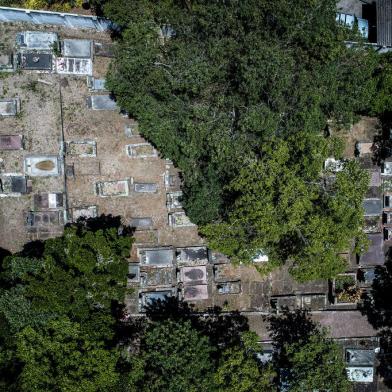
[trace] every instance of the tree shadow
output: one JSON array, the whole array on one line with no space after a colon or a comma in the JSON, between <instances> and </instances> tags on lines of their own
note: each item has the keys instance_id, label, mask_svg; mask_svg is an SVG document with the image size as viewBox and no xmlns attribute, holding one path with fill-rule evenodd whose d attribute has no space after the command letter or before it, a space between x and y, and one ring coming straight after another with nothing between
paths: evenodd
<instances>
[{"instance_id":1,"label":"tree shadow","mask_svg":"<svg viewBox=\"0 0 392 392\"><path fill-rule=\"evenodd\" d=\"M157 322L169 319L176 321L190 321L193 327L201 333L209 338L212 345L216 347L227 347L239 344L241 337L241 333L249 330L248 319L237 311L229 312L222 312L221 307L213 307L202 313L198 313L193 306L172 296L165 301L155 301L146 306L146 317L153 322Z\"/></svg>"},{"instance_id":2,"label":"tree shadow","mask_svg":"<svg viewBox=\"0 0 392 392\"><path fill-rule=\"evenodd\" d=\"M385 159L392 157L392 140L390 136L391 132L392 124L392 113L387 112L380 116L380 120L381 126L378 134L374 136L372 151L373 149L373 155L372 160L374 164L381 165Z\"/></svg>"},{"instance_id":3,"label":"tree shadow","mask_svg":"<svg viewBox=\"0 0 392 392\"><path fill-rule=\"evenodd\" d=\"M384 267L380 266L375 267L375 277L372 284L370 292L364 293L363 302L361 306L361 310L362 314L366 315L370 324L377 329L388 327L388 328L392 327L392 302L390 298L390 294L392 291L392 261L388 260Z\"/></svg>"},{"instance_id":4,"label":"tree shadow","mask_svg":"<svg viewBox=\"0 0 392 392\"><path fill-rule=\"evenodd\" d=\"M375 276L370 291L364 293L362 304L360 308L362 314L366 315L369 322L374 328L378 330L378 336L380 339L381 354L379 356L379 364L377 368L377 373L384 379L384 383L387 387L392 388L392 303L391 299L392 287L392 252L390 248L387 254L385 266L377 266L375 269Z\"/></svg>"},{"instance_id":5,"label":"tree shadow","mask_svg":"<svg viewBox=\"0 0 392 392\"><path fill-rule=\"evenodd\" d=\"M310 337L317 329L316 323L312 320L310 318L307 310L298 309L294 311L290 311L286 308L282 310L282 314L266 316L264 319L268 324L268 329L274 349L274 360L278 368L285 368L290 365L286 355L286 345L289 345L300 342L306 343Z\"/></svg>"},{"instance_id":6,"label":"tree shadow","mask_svg":"<svg viewBox=\"0 0 392 392\"><path fill-rule=\"evenodd\" d=\"M131 351L139 346L141 340L144 334L147 325L147 321L145 317L128 317L125 304L114 302L113 301L111 311L113 316L116 321L114 327L113 348L117 345L129 348Z\"/></svg>"},{"instance_id":7,"label":"tree shadow","mask_svg":"<svg viewBox=\"0 0 392 392\"><path fill-rule=\"evenodd\" d=\"M7 256L11 256L13 254L10 251L1 247L0 248L0 272L2 269L2 265L3 261Z\"/></svg>"},{"instance_id":8,"label":"tree shadow","mask_svg":"<svg viewBox=\"0 0 392 392\"><path fill-rule=\"evenodd\" d=\"M38 258L42 258L44 253L45 247L45 242L40 240L35 240L24 244L23 248L19 253L19 255L23 257Z\"/></svg>"},{"instance_id":9,"label":"tree shadow","mask_svg":"<svg viewBox=\"0 0 392 392\"><path fill-rule=\"evenodd\" d=\"M76 227L81 230L82 229L86 229L90 231L95 232L102 230L116 229L119 235L126 236L133 235L135 229L128 226L123 225L121 220L121 216L114 216L111 214L106 215L102 214L99 217L89 218L82 217L77 220L77 222L67 224L66 227Z\"/></svg>"}]
</instances>

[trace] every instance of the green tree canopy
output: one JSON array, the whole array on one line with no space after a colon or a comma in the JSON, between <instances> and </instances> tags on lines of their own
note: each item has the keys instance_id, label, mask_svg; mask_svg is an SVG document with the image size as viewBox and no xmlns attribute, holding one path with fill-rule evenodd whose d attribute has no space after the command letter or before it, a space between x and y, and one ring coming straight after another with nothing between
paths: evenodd
<instances>
[{"instance_id":1,"label":"green tree canopy","mask_svg":"<svg viewBox=\"0 0 392 392\"><path fill-rule=\"evenodd\" d=\"M106 349L102 342L95 340L93 336L84 334L79 324L66 319L50 320L42 329L36 330L31 327L25 327L16 337L16 358L23 364L19 380L20 391L66 391L85 392L106 391L116 386L118 381L118 376L116 369L119 353L114 349Z\"/></svg>"},{"instance_id":2,"label":"green tree canopy","mask_svg":"<svg viewBox=\"0 0 392 392\"><path fill-rule=\"evenodd\" d=\"M289 379L290 391L297 392L320 390L327 390L333 392L347 392L351 391L351 383L348 381L341 348L327 336L326 331L322 330L316 330L309 338L306 342L301 341L292 344L286 347L286 352L290 363L289 372Z\"/></svg>"},{"instance_id":3,"label":"green tree canopy","mask_svg":"<svg viewBox=\"0 0 392 392\"><path fill-rule=\"evenodd\" d=\"M131 238L127 236L119 236L116 228L91 230L82 225L66 228L62 237L50 239L45 242L42 256L35 258L19 255L7 256L4 260L0 277L3 289L0 290L0 383L7 385L7 390L30 391L57 390L62 391L106 391L117 384L118 378L116 371L119 353L114 340L116 318L114 311L124 300L126 289L127 259L131 244Z\"/></svg>"},{"instance_id":4,"label":"green tree canopy","mask_svg":"<svg viewBox=\"0 0 392 392\"><path fill-rule=\"evenodd\" d=\"M371 110L376 84L373 76L377 65L376 53L358 46L355 50L347 49L344 40L356 34L335 22L336 0L295 1L291 0L268 1L250 0L215 2L205 0L183 1L115 0L105 4L106 15L123 27L123 34L118 42L116 59L112 64L106 84L115 94L120 105L139 121L141 131L163 154L177 164L184 174L184 206L191 219L200 226L213 248L224 250L239 260L249 262L254 252L261 249L269 254L272 266L281 264L289 256L295 263L295 275L301 279L330 277L343 269L344 261L335 255L348 247L359 232L361 208L357 201L363 196L365 177L355 164L348 164L344 172L338 175L333 192L322 190L322 166L329 142L322 137L328 121L343 127L352 122L356 114ZM344 201L340 209L333 199ZM346 217L341 210L347 207L349 212Z\"/></svg>"},{"instance_id":5,"label":"green tree canopy","mask_svg":"<svg viewBox=\"0 0 392 392\"><path fill-rule=\"evenodd\" d=\"M328 331L309 317L307 311L298 310L294 312L286 310L282 314L269 316L269 329L274 348L274 362L279 374L279 381L281 385L286 385L289 391L300 392L312 392L316 390L336 392L351 392L351 384L348 380L345 365L342 347L328 336Z\"/></svg>"},{"instance_id":6,"label":"green tree canopy","mask_svg":"<svg viewBox=\"0 0 392 392\"><path fill-rule=\"evenodd\" d=\"M272 369L271 365L263 366L258 361L255 356L260 349L257 339L257 335L252 332L243 333L243 344L228 348L223 352L217 369L214 376L215 384L218 392L272 392L276 390L273 384L273 380L276 374Z\"/></svg>"},{"instance_id":7,"label":"green tree canopy","mask_svg":"<svg viewBox=\"0 0 392 392\"><path fill-rule=\"evenodd\" d=\"M238 176L229 186L237 196L227 222L207 225L201 230L210 240L210 245L239 261L251 259L261 250L267 253L271 261L267 266L283 264L287 259L293 262L292 272L298 280L329 278L346 269L345 261L336 254L348 251L350 242L353 238L359 241L363 238L362 228L363 222L362 201L368 186L369 176L353 161L347 161L342 171L335 174L323 169L324 160L332 154L338 155L331 139L326 139L314 134L298 133L284 140L279 138L270 140L260 145L260 159L251 162L241 170Z\"/></svg>"},{"instance_id":8,"label":"green tree canopy","mask_svg":"<svg viewBox=\"0 0 392 392\"><path fill-rule=\"evenodd\" d=\"M160 322L151 324L148 328L143 339L141 348L142 352L141 355L145 364L145 373L140 386L140 390L152 392L164 391L171 392L187 391L192 392L201 391L211 391L212 377L214 367L211 361L211 354L213 350L209 343L208 337L202 335L194 329L189 321L178 321L166 320Z\"/></svg>"}]
</instances>

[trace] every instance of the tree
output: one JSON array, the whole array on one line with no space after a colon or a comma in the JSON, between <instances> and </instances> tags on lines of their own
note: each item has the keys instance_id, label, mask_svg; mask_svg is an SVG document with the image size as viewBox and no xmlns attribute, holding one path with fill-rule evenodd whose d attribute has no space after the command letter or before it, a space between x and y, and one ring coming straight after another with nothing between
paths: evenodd
<instances>
[{"instance_id":1,"label":"tree","mask_svg":"<svg viewBox=\"0 0 392 392\"><path fill-rule=\"evenodd\" d=\"M264 250L270 258L269 269L288 260L295 263L292 272L300 280L331 277L344 269L344 261L336 254L347 249L358 235L360 225L361 205L357 202L363 194L365 175L353 164L348 164L343 174L338 174L335 189L329 192L323 189L320 175L329 142L323 136L328 121L332 121L342 128L352 122L356 115L370 110L376 91L374 75L377 64L376 52L359 46L354 50L348 49L343 41L356 33L336 23L336 0L266 1L250 0L223 2L213 2L205 0L183 1L113 0L103 7L107 16L124 28L117 45L116 61L112 63L106 84L114 93L120 105L139 121L141 133L154 144L164 156L174 161L184 174L183 205L193 222L198 224L212 247L224 251L238 260L249 262L257 251ZM340 199L349 212L346 217L332 199ZM353 176L350 181L351 188L342 184L349 175Z\"/></svg>"},{"instance_id":2,"label":"tree","mask_svg":"<svg viewBox=\"0 0 392 392\"><path fill-rule=\"evenodd\" d=\"M144 377L140 386L140 390L152 392L157 391L177 392L180 391L209 391L212 381L213 367L211 361L212 348L210 345L207 337L202 335L193 329L189 321L177 321L168 320L151 324L147 330L142 342L141 351L141 356L145 364Z\"/></svg>"},{"instance_id":3,"label":"tree","mask_svg":"<svg viewBox=\"0 0 392 392\"><path fill-rule=\"evenodd\" d=\"M346 371L341 348L328 337L325 330L319 330L312 334L306 342L300 342L289 345L286 349L290 365L289 370L289 379L290 391L297 392L320 390L328 390L332 392L342 392L351 390L351 385L347 378Z\"/></svg>"},{"instance_id":4,"label":"tree","mask_svg":"<svg viewBox=\"0 0 392 392\"><path fill-rule=\"evenodd\" d=\"M328 336L327 331L309 317L307 311L299 310L292 312L286 310L280 315L272 315L268 317L269 329L274 348L274 363L280 374L280 383L286 384L290 391L299 392L312 392L316 390L328 390L332 392L351 391L351 385L348 381L341 347Z\"/></svg>"},{"instance_id":5,"label":"tree","mask_svg":"<svg viewBox=\"0 0 392 392\"><path fill-rule=\"evenodd\" d=\"M243 344L228 348L223 352L217 369L214 376L215 384L218 392L271 392L276 390L273 384L275 374L270 365L262 366L255 357L256 353L261 349L257 342L257 335L251 332L247 332L243 334Z\"/></svg>"},{"instance_id":6,"label":"tree","mask_svg":"<svg viewBox=\"0 0 392 392\"><path fill-rule=\"evenodd\" d=\"M241 170L237 178L229 186L237 197L227 222L208 225L201 230L210 240L210 244L213 248L221 250L235 261L249 261L261 250L268 254L270 260L263 268L282 264L289 260L293 263L291 273L300 281L321 278L330 278L345 270L345 261L336 255L349 249L353 237L359 240L363 237L361 229L363 225L362 201L368 186L368 177L356 162L346 162L342 171L333 176L323 169L324 160L329 156L340 154L332 140L328 140L314 134L298 133L285 139L274 139L266 142L260 146L260 159L252 162Z\"/></svg>"},{"instance_id":7,"label":"tree","mask_svg":"<svg viewBox=\"0 0 392 392\"><path fill-rule=\"evenodd\" d=\"M375 71L375 78L377 85L377 93L373 102L372 107L373 114L378 115L382 115L392 112L392 64L392 57L391 53L387 53L380 56L379 62L378 66Z\"/></svg>"},{"instance_id":8,"label":"tree","mask_svg":"<svg viewBox=\"0 0 392 392\"><path fill-rule=\"evenodd\" d=\"M126 289L127 259L132 241L130 236L118 234L118 228L110 227L91 229L87 223L65 228L63 236L45 241L41 257L34 257L21 254L4 257L0 279L3 288L0 293L0 383L7 385L7 390L24 390L99 391L107 390L117 384L119 377L116 369L120 351L115 340L116 310L124 300Z\"/></svg>"},{"instance_id":9,"label":"tree","mask_svg":"<svg viewBox=\"0 0 392 392\"><path fill-rule=\"evenodd\" d=\"M78 323L74 323L67 319L51 320L40 330L35 330L28 326L16 336L16 358L24 364L19 379L20 391L37 391L50 390L84 392L106 391L116 385L119 377L116 371L116 366L119 355L116 349L109 350L104 347L102 343L96 341L84 333Z\"/></svg>"}]
</instances>

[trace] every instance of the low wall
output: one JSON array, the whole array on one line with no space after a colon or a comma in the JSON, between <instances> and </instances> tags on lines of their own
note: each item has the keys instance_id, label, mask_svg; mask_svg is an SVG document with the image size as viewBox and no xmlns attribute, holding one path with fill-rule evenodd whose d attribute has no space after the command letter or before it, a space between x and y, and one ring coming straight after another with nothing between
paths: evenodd
<instances>
[{"instance_id":1,"label":"low wall","mask_svg":"<svg viewBox=\"0 0 392 392\"><path fill-rule=\"evenodd\" d=\"M104 31L113 28L113 23L107 19L94 16L88 16L75 14L45 11L29 10L16 8L0 7L0 22L25 22L40 25L54 25L77 29L93 29L97 31Z\"/></svg>"}]
</instances>

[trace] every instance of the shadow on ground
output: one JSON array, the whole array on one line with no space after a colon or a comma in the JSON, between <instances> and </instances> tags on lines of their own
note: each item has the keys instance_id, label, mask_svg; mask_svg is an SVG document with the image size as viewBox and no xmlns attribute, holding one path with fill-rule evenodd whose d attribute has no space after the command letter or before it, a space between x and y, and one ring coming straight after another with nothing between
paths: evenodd
<instances>
[{"instance_id":1,"label":"shadow on ground","mask_svg":"<svg viewBox=\"0 0 392 392\"><path fill-rule=\"evenodd\" d=\"M381 353L379 357L379 364L377 368L377 373L384 379L384 383L387 387L392 388L392 301L391 297L392 293L392 250L388 251L385 266L377 266L375 272L375 277L370 292L365 294L363 304L361 308L362 314L366 315L373 327L377 329L380 340Z\"/></svg>"},{"instance_id":2,"label":"shadow on ground","mask_svg":"<svg viewBox=\"0 0 392 392\"><path fill-rule=\"evenodd\" d=\"M300 342L306 343L311 335L314 333L317 328L316 323L312 320L310 318L307 310L298 309L294 311L289 311L287 308L282 310L282 314L266 316L264 320L268 323L268 328L274 349L274 359L278 369L285 368L289 365L285 352L285 346Z\"/></svg>"},{"instance_id":3,"label":"shadow on ground","mask_svg":"<svg viewBox=\"0 0 392 392\"><path fill-rule=\"evenodd\" d=\"M178 321L183 320L189 320L197 330L208 337L213 345L221 345L228 346L239 343L241 333L249 330L248 319L237 311L227 313L222 311L220 307L211 308L201 314L196 312L193 306L181 301L173 297L166 300L168 301L156 301L146 307L146 317L152 321L160 321L170 319Z\"/></svg>"}]
</instances>

